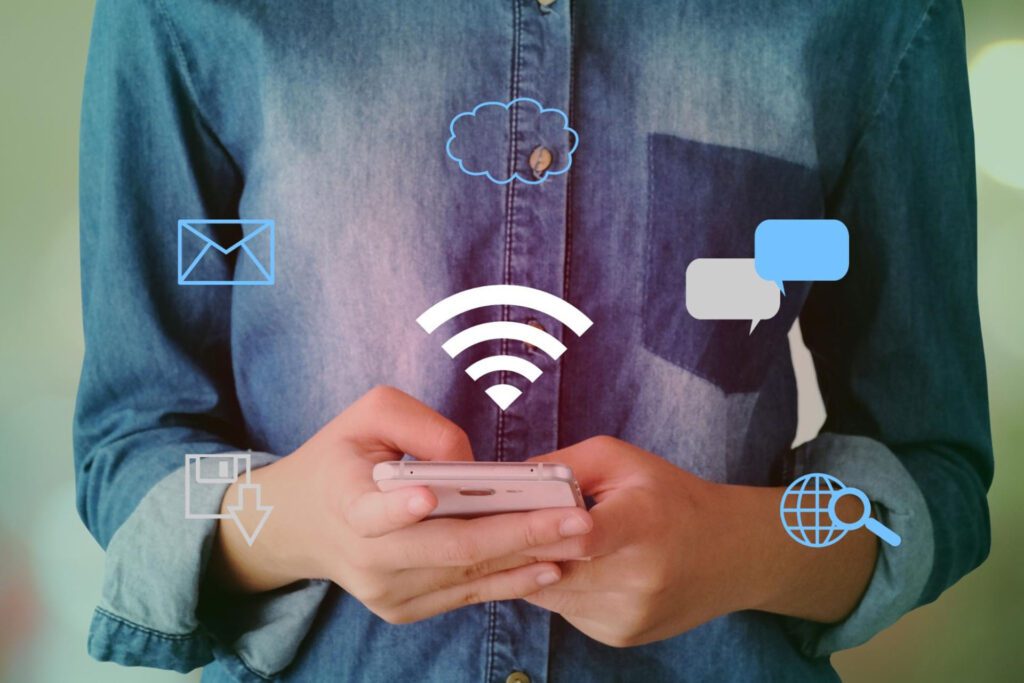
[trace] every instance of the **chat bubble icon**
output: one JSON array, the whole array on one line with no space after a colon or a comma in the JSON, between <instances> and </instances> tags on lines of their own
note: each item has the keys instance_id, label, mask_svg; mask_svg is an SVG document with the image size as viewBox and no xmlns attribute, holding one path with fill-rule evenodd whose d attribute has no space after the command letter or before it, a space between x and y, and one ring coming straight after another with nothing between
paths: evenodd
<instances>
[{"instance_id":1,"label":"chat bubble icon","mask_svg":"<svg viewBox=\"0 0 1024 683\"><path fill-rule=\"evenodd\" d=\"M773 281L784 295L784 281L837 281L846 275L849 265L849 231L841 221L832 219L773 219L761 222L755 232L755 262L757 274L764 279Z\"/></svg>"},{"instance_id":2,"label":"chat bubble icon","mask_svg":"<svg viewBox=\"0 0 1024 683\"><path fill-rule=\"evenodd\" d=\"M780 309L780 291L772 282L758 276L753 259L719 259L703 258L691 261L686 271L686 307L691 316L700 320L751 320L750 334L760 321L774 317Z\"/></svg>"}]
</instances>

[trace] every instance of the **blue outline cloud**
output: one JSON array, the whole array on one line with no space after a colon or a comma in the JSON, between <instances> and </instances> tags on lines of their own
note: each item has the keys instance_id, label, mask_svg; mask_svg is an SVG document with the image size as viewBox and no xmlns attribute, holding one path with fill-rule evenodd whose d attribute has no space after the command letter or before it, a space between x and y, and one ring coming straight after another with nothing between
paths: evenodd
<instances>
[{"instance_id":1,"label":"blue outline cloud","mask_svg":"<svg viewBox=\"0 0 1024 683\"><path fill-rule=\"evenodd\" d=\"M461 171L470 176L484 176L493 183L503 185L510 183L517 179L526 184L535 185L545 182L549 177L560 175L568 172L572 165L573 155L579 143L579 137L577 132L569 126L569 119L565 112L556 108L546 108L537 100L525 97L520 97L505 103L497 101L489 101L478 104L470 111L461 112L453 118L449 126L450 136L446 144L445 149L447 156L458 164ZM548 112L554 112L561 116L563 123L563 129L571 135L573 141L567 155L567 162L565 168L555 171L547 171L538 179L531 180L524 177L516 170L511 177L501 180L495 178L488 170L476 172L467 169L462 160L454 155L451 150L452 144L456 140L455 126L457 121L465 116L474 117L481 108L488 106L499 106L508 111L512 105L523 102L530 103L538 108L538 116Z\"/></svg>"}]
</instances>

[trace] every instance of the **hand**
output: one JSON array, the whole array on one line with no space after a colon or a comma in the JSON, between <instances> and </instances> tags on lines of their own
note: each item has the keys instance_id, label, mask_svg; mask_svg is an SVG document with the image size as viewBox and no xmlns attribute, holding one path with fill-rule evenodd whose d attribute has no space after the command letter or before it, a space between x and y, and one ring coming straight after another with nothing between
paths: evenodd
<instances>
[{"instance_id":1,"label":"hand","mask_svg":"<svg viewBox=\"0 0 1024 683\"><path fill-rule=\"evenodd\" d=\"M583 509L555 509L492 516L472 520L442 519L422 520L438 503L428 487L413 487L382 493L372 481L372 467L379 461L399 459L404 452L425 460L472 460L470 445L463 431L435 411L396 389L379 387L367 393L289 456L252 473L253 483L261 484L263 501L275 507L254 545L249 547L230 519L221 521L212 567L213 577L223 585L250 591L268 590L305 578L328 577L381 617L394 624L415 621L471 603L519 598L560 580L560 567L555 563L534 561L529 549L591 531L593 521ZM222 508L238 498L232 487L225 496Z\"/></svg>"},{"instance_id":2,"label":"hand","mask_svg":"<svg viewBox=\"0 0 1024 683\"><path fill-rule=\"evenodd\" d=\"M610 437L596 437L534 460L564 463L572 467L584 493L594 497L594 529L589 535L533 551L536 557L555 557L566 552L592 560L564 562L561 582L525 598L529 602L558 613L587 636L611 646L634 646L674 636L723 614L744 609L759 609L824 621L839 620L855 606L870 577L878 546L867 531L850 532L841 544L825 549L807 549L787 538L779 522L778 505L783 489L721 485L707 482L642 449Z\"/></svg>"}]
</instances>

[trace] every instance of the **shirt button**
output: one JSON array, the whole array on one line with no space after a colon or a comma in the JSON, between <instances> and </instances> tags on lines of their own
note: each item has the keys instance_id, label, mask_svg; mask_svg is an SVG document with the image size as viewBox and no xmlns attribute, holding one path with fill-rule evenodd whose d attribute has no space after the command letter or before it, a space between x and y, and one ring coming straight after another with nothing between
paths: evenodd
<instances>
[{"instance_id":1,"label":"shirt button","mask_svg":"<svg viewBox=\"0 0 1024 683\"><path fill-rule=\"evenodd\" d=\"M534 177L538 179L550 168L553 160L552 152L544 146L537 146L531 153L529 159L529 165L533 172Z\"/></svg>"},{"instance_id":2,"label":"shirt button","mask_svg":"<svg viewBox=\"0 0 1024 683\"><path fill-rule=\"evenodd\" d=\"M543 332L546 332L545 328L537 319L531 319L526 322L526 324ZM526 342L523 342L526 352L531 353L536 352L536 347ZM525 680L529 680L527 677Z\"/></svg>"},{"instance_id":3,"label":"shirt button","mask_svg":"<svg viewBox=\"0 0 1024 683\"><path fill-rule=\"evenodd\" d=\"M530 683L530 678L526 673L519 671L513 671L505 678L505 683Z\"/></svg>"},{"instance_id":4,"label":"shirt button","mask_svg":"<svg viewBox=\"0 0 1024 683\"><path fill-rule=\"evenodd\" d=\"M556 0L537 0L538 4L541 8L548 8L554 4L555 4Z\"/></svg>"}]
</instances>

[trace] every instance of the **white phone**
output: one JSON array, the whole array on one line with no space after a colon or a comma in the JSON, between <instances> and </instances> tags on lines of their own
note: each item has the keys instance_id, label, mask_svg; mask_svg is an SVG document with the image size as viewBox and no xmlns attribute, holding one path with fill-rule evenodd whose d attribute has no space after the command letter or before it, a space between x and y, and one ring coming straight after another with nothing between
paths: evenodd
<instances>
[{"instance_id":1,"label":"white phone","mask_svg":"<svg viewBox=\"0 0 1024 683\"><path fill-rule=\"evenodd\" d=\"M378 463L373 470L373 478L380 490L386 492L409 486L428 486L438 499L438 506L427 517L468 517L560 507L585 507L582 495L570 467L556 463L441 462L405 460Z\"/></svg>"}]
</instances>

